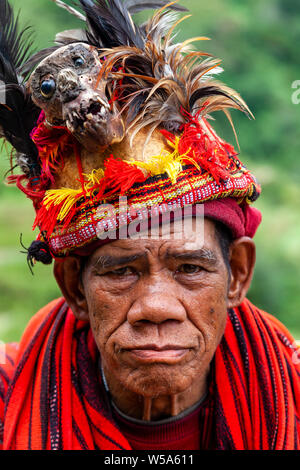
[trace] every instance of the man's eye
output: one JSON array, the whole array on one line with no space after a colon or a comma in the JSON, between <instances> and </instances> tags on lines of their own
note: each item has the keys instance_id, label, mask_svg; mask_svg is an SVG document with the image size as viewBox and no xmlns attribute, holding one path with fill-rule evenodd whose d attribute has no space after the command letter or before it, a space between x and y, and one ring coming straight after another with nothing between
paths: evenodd
<instances>
[{"instance_id":1,"label":"man's eye","mask_svg":"<svg viewBox=\"0 0 300 470\"><path fill-rule=\"evenodd\" d=\"M113 270L107 273L108 274L116 276L126 276L130 275L134 273L134 270L132 268L128 267L123 267L115 270Z\"/></svg>"},{"instance_id":2,"label":"man's eye","mask_svg":"<svg viewBox=\"0 0 300 470\"><path fill-rule=\"evenodd\" d=\"M196 265L190 264L184 264L180 266L179 266L177 270L177 272L185 274L192 274L197 273L201 271L201 267Z\"/></svg>"},{"instance_id":3,"label":"man's eye","mask_svg":"<svg viewBox=\"0 0 300 470\"><path fill-rule=\"evenodd\" d=\"M54 80L52 78L43 81L40 86L40 90L43 97L49 99L53 96L54 93L56 88L56 84Z\"/></svg>"},{"instance_id":4,"label":"man's eye","mask_svg":"<svg viewBox=\"0 0 300 470\"><path fill-rule=\"evenodd\" d=\"M80 68L81 67L85 64L85 60L81 57L76 57L72 59L74 60L73 61L76 68Z\"/></svg>"}]
</instances>

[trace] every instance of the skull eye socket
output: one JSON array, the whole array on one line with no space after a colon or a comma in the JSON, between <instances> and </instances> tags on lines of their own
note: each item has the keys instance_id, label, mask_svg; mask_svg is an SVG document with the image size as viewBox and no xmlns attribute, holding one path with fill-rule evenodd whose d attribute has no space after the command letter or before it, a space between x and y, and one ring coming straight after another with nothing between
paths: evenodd
<instances>
[{"instance_id":1,"label":"skull eye socket","mask_svg":"<svg viewBox=\"0 0 300 470\"><path fill-rule=\"evenodd\" d=\"M50 99L53 95L55 91L56 87L56 84L54 80L52 79L47 79L42 82L40 88L42 96L48 99Z\"/></svg>"},{"instance_id":2,"label":"skull eye socket","mask_svg":"<svg viewBox=\"0 0 300 470\"><path fill-rule=\"evenodd\" d=\"M74 57L73 60L75 67L78 68L82 67L85 63L85 60L81 57Z\"/></svg>"}]
</instances>

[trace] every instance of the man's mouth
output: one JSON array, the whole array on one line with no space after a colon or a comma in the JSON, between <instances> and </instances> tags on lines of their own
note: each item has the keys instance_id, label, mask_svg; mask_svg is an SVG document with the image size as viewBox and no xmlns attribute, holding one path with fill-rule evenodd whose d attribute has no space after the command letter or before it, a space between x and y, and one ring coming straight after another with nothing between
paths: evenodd
<instances>
[{"instance_id":1,"label":"man's mouth","mask_svg":"<svg viewBox=\"0 0 300 470\"><path fill-rule=\"evenodd\" d=\"M181 361L184 356L189 352L191 348L177 345L170 345L160 346L153 344L147 344L128 349L121 350L132 359L138 362L145 363L160 363L175 364Z\"/></svg>"}]
</instances>

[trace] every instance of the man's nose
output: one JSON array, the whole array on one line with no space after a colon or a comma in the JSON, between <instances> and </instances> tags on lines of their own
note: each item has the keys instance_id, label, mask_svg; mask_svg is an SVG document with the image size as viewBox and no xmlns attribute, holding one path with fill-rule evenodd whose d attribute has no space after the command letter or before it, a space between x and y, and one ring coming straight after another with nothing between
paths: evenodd
<instances>
[{"instance_id":1,"label":"man's nose","mask_svg":"<svg viewBox=\"0 0 300 470\"><path fill-rule=\"evenodd\" d=\"M147 286L132 305L127 315L128 322L133 326L137 326L143 322L149 322L159 324L170 320L182 322L186 319L186 311L184 306L180 300L176 295L175 289L164 285L158 286Z\"/></svg>"},{"instance_id":2,"label":"man's nose","mask_svg":"<svg viewBox=\"0 0 300 470\"><path fill-rule=\"evenodd\" d=\"M71 69L64 69L58 74L57 81L57 86L60 93L62 97L64 103L71 101L77 98L82 90L80 84L78 75Z\"/></svg>"}]
</instances>

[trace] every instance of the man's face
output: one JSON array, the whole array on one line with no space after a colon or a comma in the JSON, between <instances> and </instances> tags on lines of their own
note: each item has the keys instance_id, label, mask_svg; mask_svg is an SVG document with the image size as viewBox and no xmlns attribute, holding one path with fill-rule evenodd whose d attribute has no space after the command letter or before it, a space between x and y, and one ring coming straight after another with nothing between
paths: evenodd
<instances>
[{"instance_id":1,"label":"man's face","mask_svg":"<svg viewBox=\"0 0 300 470\"><path fill-rule=\"evenodd\" d=\"M97 249L89 259L82 275L83 288L87 303L91 327L99 350L108 383L117 380L121 387L144 396L155 397L183 392L197 379L207 373L211 361L225 329L227 313L228 274L215 231L214 222L204 219L204 237L196 234L192 231L180 239L130 239L114 241ZM172 231L176 233L181 230L181 225L174 223Z\"/></svg>"}]
</instances>

